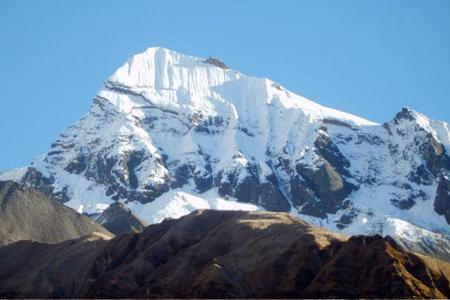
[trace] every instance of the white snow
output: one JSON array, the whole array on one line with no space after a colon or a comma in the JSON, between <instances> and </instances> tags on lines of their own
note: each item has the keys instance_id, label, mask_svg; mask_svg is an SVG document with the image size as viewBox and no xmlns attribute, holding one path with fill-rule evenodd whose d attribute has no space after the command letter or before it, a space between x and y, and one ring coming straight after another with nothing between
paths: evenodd
<instances>
[{"instance_id":1,"label":"white snow","mask_svg":"<svg viewBox=\"0 0 450 300\"><path fill-rule=\"evenodd\" d=\"M137 92L147 93L152 102L159 106L175 109L184 108L191 108L206 114L212 114L214 109L218 109L214 102L225 102L229 104L237 120L243 112L247 118L246 112L254 115L255 110L247 110L242 106L253 105L249 108L254 109L276 101L287 109L296 108L316 119L328 118L340 120L358 125L373 125L374 123L352 115L322 106L312 101L279 88L273 81L263 78L250 77L230 69L223 69L203 62L202 58L185 55L166 49L157 47L148 49L144 52L134 56L111 76L108 81L130 87ZM129 111L131 104L119 105L117 100L110 99L122 110Z\"/></svg>"},{"instance_id":2,"label":"white snow","mask_svg":"<svg viewBox=\"0 0 450 300\"><path fill-rule=\"evenodd\" d=\"M5 171L0 171L0 181L9 181L20 182L23 177L25 174L28 168L29 167L19 167L21 168L16 168L11 170Z\"/></svg>"},{"instance_id":3,"label":"white snow","mask_svg":"<svg viewBox=\"0 0 450 300\"><path fill-rule=\"evenodd\" d=\"M94 182L77 175L69 173L63 170L52 170L54 175L57 179L54 185L55 191L56 192L62 191L64 188L69 187L69 194L70 200L64 203L65 205L74 209L81 213L99 213L106 209L110 204L114 202L110 197L106 196L106 192L103 186Z\"/></svg>"},{"instance_id":4,"label":"white snow","mask_svg":"<svg viewBox=\"0 0 450 300\"><path fill-rule=\"evenodd\" d=\"M127 206L139 217L150 224L162 222L165 218L178 218L188 214L195 210L200 209L234 210L255 211L260 209L259 207L252 204L239 202L232 198L226 199L218 195L217 189L212 189L202 194L197 193L194 187L190 186L186 186L178 189L173 189L165 193L152 202L144 204L137 201L127 203Z\"/></svg>"}]
</instances>

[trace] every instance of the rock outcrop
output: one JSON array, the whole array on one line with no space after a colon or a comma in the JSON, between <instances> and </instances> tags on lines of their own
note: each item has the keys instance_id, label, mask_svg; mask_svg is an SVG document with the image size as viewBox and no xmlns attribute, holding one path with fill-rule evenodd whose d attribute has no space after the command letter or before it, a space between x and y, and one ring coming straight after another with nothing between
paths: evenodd
<instances>
[{"instance_id":1,"label":"rock outcrop","mask_svg":"<svg viewBox=\"0 0 450 300\"><path fill-rule=\"evenodd\" d=\"M121 233L130 232L141 232L148 224L135 215L132 211L123 204L118 202L112 204L106 209L101 213L90 216L94 221L100 224L105 228L116 235Z\"/></svg>"},{"instance_id":2,"label":"rock outcrop","mask_svg":"<svg viewBox=\"0 0 450 300\"><path fill-rule=\"evenodd\" d=\"M445 216L446 220L450 223L450 181L447 176L443 176L440 178L439 185L438 183L436 194L434 202L434 207L437 213L441 215Z\"/></svg>"}]
</instances>

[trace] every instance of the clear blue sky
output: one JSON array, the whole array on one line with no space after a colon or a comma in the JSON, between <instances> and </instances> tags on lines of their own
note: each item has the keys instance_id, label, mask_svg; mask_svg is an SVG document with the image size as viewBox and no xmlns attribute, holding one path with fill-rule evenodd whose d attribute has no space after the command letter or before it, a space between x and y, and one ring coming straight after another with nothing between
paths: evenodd
<instances>
[{"instance_id":1,"label":"clear blue sky","mask_svg":"<svg viewBox=\"0 0 450 300\"><path fill-rule=\"evenodd\" d=\"M192 55L218 57L233 68L250 75L269 77L293 91L325 105L353 113L374 121L383 122L388 120L404 106L409 106L435 119L450 121L450 0L405 0L303 1L299 0L267 1L234 0L214 1L110 1L90 0L64 1L0 0L0 170L28 164L36 155L46 152L52 142L62 130L86 113L93 97L106 78L130 56L151 46L161 46Z\"/></svg>"}]
</instances>

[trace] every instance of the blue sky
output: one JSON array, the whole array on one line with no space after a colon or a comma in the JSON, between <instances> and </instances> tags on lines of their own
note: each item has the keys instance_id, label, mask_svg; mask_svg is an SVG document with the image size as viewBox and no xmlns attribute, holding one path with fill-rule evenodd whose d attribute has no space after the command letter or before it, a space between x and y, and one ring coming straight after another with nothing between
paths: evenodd
<instances>
[{"instance_id":1,"label":"blue sky","mask_svg":"<svg viewBox=\"0 0 450 300\"><path fill-rule=\"evenodd\" d=\"M37 155L45 152L61 131L87 112L92 99L106 78L130 56L151 46L162 46L184 53L203 57L216 56L233 68L250 75L268 77L279 82L289 89L322 104L353 113L374 121L383 122L389 120L404 106L409 106L435 119L450 121L450 0L389 0L303 1L299 0L267 1L234 0L214 1L102 1L98 0L74 1L0 0L0 170L26 165Z\"/></svg>"}]
</instances>

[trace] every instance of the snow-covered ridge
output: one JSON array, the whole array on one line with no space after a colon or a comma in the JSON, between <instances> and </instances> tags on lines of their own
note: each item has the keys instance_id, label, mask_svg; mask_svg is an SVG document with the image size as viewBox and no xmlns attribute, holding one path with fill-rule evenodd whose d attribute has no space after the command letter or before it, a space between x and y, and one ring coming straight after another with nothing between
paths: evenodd
<instances>
[{"instance_id":1,"label":"snow-covered ridge","mask_svg":"<svg viewBox=\"0 0 450 300\"><path fill-rule=\"evenodd\" d=\"M237 209L289 211L313 223L333 230L356 234L388 233L415 244L435 240L439 253L450 256L450 252L443 248L450 246L450 197L448 193L450 169L450 132L448 123L432 120L406 107L389 122L379 124L323 106L289 91L269 79L252 77L224 67L220 62L181 54L162 48L150 48L131 58L110 77L95 97L88 113L61 134L48 153L35 159L28 169L0 174L0 178L13 178L52 194L67 205L85 213L99 213L115 201L123 202L148 223L157 222L166 217L176 217L198 208ZM419 238L421 234L427 236L426 241Z\"/></svg>"},{"instance_id":2,"label":"snow-covered ridge","mask_svg":"<svg viewBox=\"0 0 450 300\"><path fill-rule=\"evenodd\" d=\"M113 85L132 87L132 91L143 96L143 98L150 99L152 104L170 109L180 110L187 109L199 112L209 116L221 113L216 110L222 107L218 104L224 102L236 108L236 112L244 113L241 107L251 104L255 106L259 105L270 104L275 101L287 109L293 108L301 110L312 119L337 119L357 125L373 125L374 123L353 115L322 106L301 96L292 93L286 90L278 84L266 78L251 77L230 69L224 69L208 63L202 58L184 55L164 48L157 47L147 49L146 51L131 58L110 77L107 82ZM127 112L144 103L125 103L120 101L121 99L111 99L115 105ZM108 94L108 89L100 91L100 95ZM204 102L205 98L214 103Z\"/></svg>"}]
</instances>

